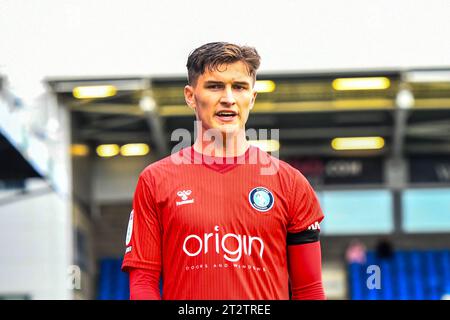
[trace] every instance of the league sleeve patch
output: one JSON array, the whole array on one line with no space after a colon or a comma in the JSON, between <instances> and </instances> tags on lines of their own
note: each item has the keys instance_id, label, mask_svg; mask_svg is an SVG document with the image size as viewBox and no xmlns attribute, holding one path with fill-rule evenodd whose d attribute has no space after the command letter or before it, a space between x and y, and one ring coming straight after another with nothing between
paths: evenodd
<instances>
[{"instance_id":1,"label":"league sleeve patch","mask_svg":"<svg viewBox=\"0 0 450 320\"><path fill-rule=\"evenodd\" d=\"M130 243L132 235L133 227L133 220L134 210L132 210L130 214L129 222L128 224L126 238L126 245L127 247Z\"/></svg>"}]
</instances>

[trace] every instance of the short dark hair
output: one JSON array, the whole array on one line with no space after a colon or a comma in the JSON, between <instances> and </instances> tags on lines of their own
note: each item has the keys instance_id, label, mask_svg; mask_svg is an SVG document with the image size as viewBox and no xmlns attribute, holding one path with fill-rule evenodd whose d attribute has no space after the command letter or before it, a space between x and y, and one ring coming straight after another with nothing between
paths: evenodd
<instances>
[{"instance_id":1,"label":"short dark hair","mask_svg":"<svg viewBox=\"0 0 450 320\"><path fill-rule=\"evenodd\" d=\"M188 83L194 86L199 76L203 74L206 70L211 71L216 71L220 65L234 63L240 61L244 62L248 69L249 75L253 77L254 81L256 80L256 72L260 65L260 57L255 48L247 46L241 46L225 42L210 42L199 47L190 53L187 61L188 77Z\"/></svg>"}]
</instances>

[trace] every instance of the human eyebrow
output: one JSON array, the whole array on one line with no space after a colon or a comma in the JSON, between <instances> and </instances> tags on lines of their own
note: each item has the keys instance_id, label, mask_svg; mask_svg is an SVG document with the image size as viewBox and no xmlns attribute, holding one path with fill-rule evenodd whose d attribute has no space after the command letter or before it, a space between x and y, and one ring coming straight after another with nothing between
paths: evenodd
<instances>
[{"instance_id":1,"label":"human eyebrow","mask_svg":"<svg viewBox=\"0 0 450 320\"><path fill-rule=\"evenodd\" d=\"M234 84L232 85L236 85L241 86L246 88L250 87L250 83L245 81L237 81L232 83Z\"/></svg>"},{"instance_id":2,"label":"human eyebrow","mask_svg":"<svg viewBox=\"0 0 450 320\"><path fill-rule=\"evenodd\" d=\"M220 81L216 81L208 80L210 81L205 81L204 85L206 86L211 85L223 85L224 83Z\"/></svg>"}]
</instances>

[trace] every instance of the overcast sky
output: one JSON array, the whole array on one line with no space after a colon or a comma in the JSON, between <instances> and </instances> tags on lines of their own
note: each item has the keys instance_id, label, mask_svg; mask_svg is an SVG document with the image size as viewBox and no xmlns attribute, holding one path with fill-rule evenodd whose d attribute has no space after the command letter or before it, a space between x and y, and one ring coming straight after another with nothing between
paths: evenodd
<instances>
[{"instance_id":1,"label":"overcast sky","mask_svg":"<svg viewBox=\"0 0 450 320\"><path fill-rule=\"evenodd\" d=\"M333 70L450 66L450 0L345 0L341 1L325 0L304 1L290 0L265 1L259 0L240 0L216 1L209 0L173 1L129 0L125 1L109 0L0 0L0 74L8 77L12 85L19 89L27 88L37 90L36 84L45 77L67 77L184 74L187 55L194 48L206 42L215 41L227 41L256 46L262 57L261 72L287 72Z\"/></svg>"}]
</instances>

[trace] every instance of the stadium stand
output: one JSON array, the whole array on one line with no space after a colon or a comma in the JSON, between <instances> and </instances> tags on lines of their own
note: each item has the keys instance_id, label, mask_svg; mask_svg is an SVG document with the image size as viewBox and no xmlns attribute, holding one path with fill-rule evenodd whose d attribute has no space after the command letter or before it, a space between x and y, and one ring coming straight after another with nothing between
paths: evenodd
<instances>
[{"instance_id":1,"label":"stadium stand","mask_svg":"<svg viewBox=\"0 0 450 320\"><path fill-rule=\"evenodd\" d=\"M100 300L125 300L129 299L129 292L128 273L121 272L122 258L117 259L111 258L105 258L100 261L100 271L98 293L99 293L98 298ZM162 281L160 284L160 290L162 293Z\"/></svg>"},{"instance_id":2,"label":"stadium stand","mask_svg":"<svg viewBox=\"0 0 450 320\"><path fill-rule=\"evenodd\" d=\"M378 257L374 251L368 251L366 263L349 263L348 268L348 276L350 292L349 298L353 300L440 300L450 292L450 250L397 250L391 258ZM128 274L120 271L122 259L105 258L100 261L99 293L98 300L125 300L129 298ZM379 266L380 270L380 289L369 289L367 282L371 274L367 268L372 265Z\"/></svg>"},{"instance_id":3,"label":"stadium stand","mask_svg":"<svg viewBox=\"0 0 450 320\"><path fill-rule=\"evenodd\" d=\"M128 275L127 273L121 272L120 267L121 267L122 259L105 258L101 260L100 265L100 275L99 279L98 300L126 300L129 298Z\"/></svg>"},{"instance_id":4,"label":"stadium stand","mask_svg":"<svg viewBox=\"0 0 450 320\"><path fill-rule=\"evenodd\" d=\"M367 252L367 259L366 263L350 263L348 266L348 276L350 292L350 299L355 300L440 300L450 292L450 250L399 250L394 252L392 258L379 258L374 251ZM373 273L368 268L372 265L379 266L381 279L379 289L374 290L369 289L369 278Z\"/></svg>"}]
</instances>

